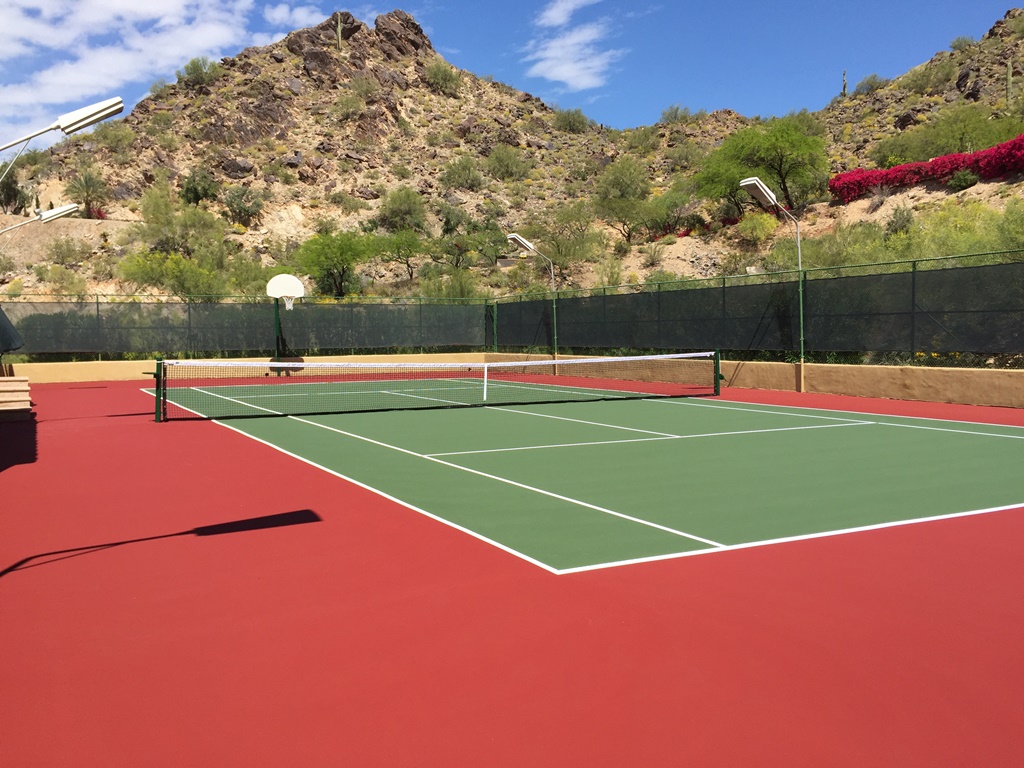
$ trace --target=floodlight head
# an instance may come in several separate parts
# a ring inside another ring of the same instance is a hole
[[[123,101],[119,96],[102,102],[67,113],[59,117],[53,127],[60,130],[67,135],[85,128],[115,115],[123,111]]]
[[[778,207],[778,201],[773,191],[769,188],[757,177],[750,177],[740,181],[740,187],[746,191],[760,203],[765,206]]]
[[[532,251],[536,253],[537,251],[533,244],[521,236],[515,233],[507,234],[507,240],[512,243],[524,249]]]
[[[38,221],[45,223],[77,212],[80,208],[79,204],[69,204],[45,211],[38,212]]]

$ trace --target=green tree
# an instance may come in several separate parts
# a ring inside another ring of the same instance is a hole
[[[696,175],[697,190],[710,199],[727,199],[740,209],[743,196],[739,194],[738,181],[747,176],[758,176],[778,192],[787,208],[794,209],[822,187],[827,177],[828,164],[824,140],[817,122],[809,114],[799,113],[743,129],[728,137],[707,159],[704,169]]]
[[[535,228],[526,230],[542,252],[551,259],[560,281],[564,282],[567,275],[577,264],[593,259],[599,250],[602,243],[602,236],[594,230],[594,211],[586,201],[578,201],[549,212]],[[539,259],[535,263],[536,269],[546,271],[546,264]]]
[[[594,197],[594,208],[597,214],[604,219],[623,236],[626,243],[631,243],[642,223],[644,203],[651,194],[651,186],[647,168],[640,162],[628,155],[623,155],[607,166],[596,181]]]
[[[355,232],[340,232],[333,234],[318,235],[301,244],[292,258],[299,267],[314,280],[318,294],[329,296],[343,296],[358,291],[356,268],[378,253],[376,239],[371,235],[366,235]]]
[[[79,203],[86,218],[96,218],[100,212],[103,204],[109,197],[109,190],[100,173],[90,166],[79,169],[77,176],[66,185],[65,192],[72,201]]]
[[[404,230],[380,237],[378,241],[378,251],[385,262],[402,264],[410,282],[415,278],[416,258],[424,255],[428,247],[418,233],[412,230]]]

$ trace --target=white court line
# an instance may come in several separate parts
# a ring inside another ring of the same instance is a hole
[[[869,525],[809,534],[805,534],[731,545],[724,545],[718,548],[697,550],[582,566],[557,570],[558,576],[645,563],[661,561],[714,553],[740,550],[831,537],[939,521],[987,514],[1024,508],[1024,500],[1021,503],[953,513]]]
[[[558,569],[473,530],[460,525],[423,509],[374,487],[322,465],[273,443],[257,437],[220,420],[213,422],[306,464],[373,493],[391,502],[436,521],[534,565],[550,573],[558,575]]]
[[[874,425],[876,422],[865,421],[837,424],[830,424],[796,427],[792,427],[687,435],[667,435],[654,437],[561,444],[545,444],[532,446],[476,450],[470,451],[424,454],[428,457],[450,456],[521,451],[530,450],[539,450],[551,448],[570,448],[603,445],[636,443],[669,440],[677,440],[720,437],[728,436],[784,432],[868,425]]]
[[[678,398],[674,399],[653,399],[643,401],[647,402],[688,407],[703,407],[771,414],[799,416],[810,418],[839,419],[832,416],[821,416],[795,412],[798,411],[817,411],[821,413],[841,413],[871,417],[875,419],[903,419],[944,424],[961,424],[982,427],[1024,431],[1024,426],[997,423],[979,422],[918,416],[880,413],[865,411],[854,411],[842,409],[830,409],[807,406],[788,406],[771,404],[745,403],[743,405],[762,405],[762,408],[738,407],[734,405],[742,401],[721,400],[717,402],[699,401]],[[876,423],[898,425],[898,423],[879,421]]]
[[[915,429],[933,431],[989,437],[1013,439],[1024,439],[1024,434],[1016,435],[1007,435],[1005,434],[946,428],[944,427],[933,427],[921,425],[893,423],[894,422],[878,422],[880,426],[884,426],[900,428]]]
[[[365,436],[350,432],[295,416],[289,416],[290,419],[319,428],[327,430],[398,452],[482,477],[562,501],[623,519],[715,547],[723,546],[718,542],[609,509],[512,480],[449,462],[376,440]]]

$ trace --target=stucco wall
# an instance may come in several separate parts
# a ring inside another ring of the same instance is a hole
[[[812,364],[803,368],[803,391],[818,393],[1014,407],[1024,407],[1024,370],[989,370],[886,366],[820,365]],[[107,361],[103,362],[5,364],[0,375],[27,377],[30,383],[130,380],[147,380],[155,369],[154,361]],[[724,386],[732,387],[792,391],[800,390],[800,368],[796,364],[722,361]],[[448,355],[407,355],[391,356],[392,360],[449,362],[522,359],[527,356],[480,354],[452,354]],[[323,360],[355,361],[380,360],[380,356],[344,356],[319,358]]]

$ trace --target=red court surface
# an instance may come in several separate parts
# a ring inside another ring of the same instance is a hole
[[[557,576],[208,421],[154,424],[151,399],[134,383],[35,385],[36,426],[0,423],[0,765],[22,766],[946,766],[1019,764],[1024,748],[1024,509],[563,576]],[[729,391],[726,398],[1024,424],[1021,411]],[[253,529],[237,521],[295,512],[289,525]]]

